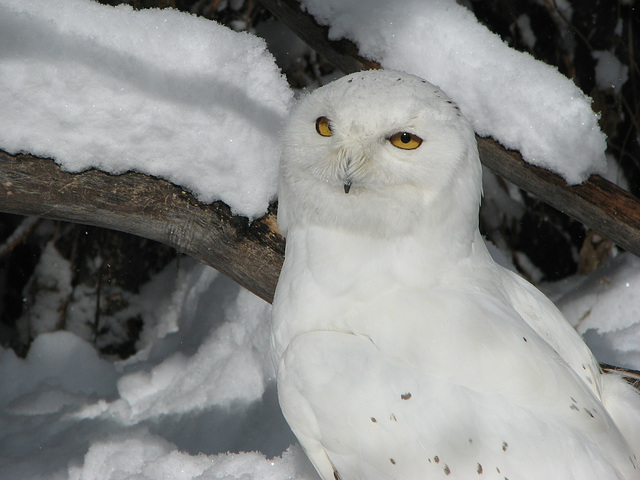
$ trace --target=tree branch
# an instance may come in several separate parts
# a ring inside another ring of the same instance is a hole
[[[152,239],[167,244],[215,268],[267,301],[272,300],[284,253],[284,241],[277,232],[273,210],[266,216],[249,224],[247,218],[231,216],[229,207],[220,202],[209,205],[200,204],[193,196],[167,181],[135,173],[114,176],[94,170],[76,174],[64,173],[53,161],[26,155],[12,156],[0,150],[0,211],[82,223],[118,230]],[[517,152],[507,151],[493,140],[478,138],[481,161],[495,172],[635,254],[640,256],[640,202],[616,186],[597,176],[578,186],[567,186],[560,177],[546,170],[526,164]],[[304,40],[346,72],[379,67],[378,63],[359,57],[356,46],[347,41],[332,42],[327,39],[327,28],[318,25],[312,17],[301,11],[297,0],[260,0]]]
[[[593,175],[580,185],[570,186],[559,176],[547,170],[525,163],[519,153],[507,150],[492,139],[478,137],[478,144],[481,160],[486,167],[527,191],[535,195],[550,205],[582,223],[636,256],[640,256],[640,201],[629,193],[598,175]]]
[[[0,211],[17,214],[36,216],[98,226],[130,233],[164,243],[213,267],[265,300],[271,302],[284,256],[284,241],[278,233],[273,212],[249,224],[248,219],[232,215],[228,206],[221,202],[205,205],[177,186],[164,180],[132,172],[116,176],[95,170],[74,174],[64,172],[51,160],[25,155],[12,156],[0,149]]]
[[[298,0],[259,0],[278,20],[284,24],[311,48],[326,58],[344,73],[351,73],[362,70],[382,68],[378,62],[360,56],[357,46],[347,39],[342,39],[338,41],[332,41],[328,39],[328,27],[319,25],[314,17],[302,11]]]
[[[634,254],[640,256],[640,202],[634,197],[602,177],[592,176],[589,180],[578,186],[568,186],[562,178],[551,172],[525,163],[519,153],[507,150],[492,139],[477,137],[481,161],[488,168],[525,190],[535,195],[550,205],[575,219]],[[327,39],[328,28],[318,25],[312,16],[302,11],[298,0],[259,0],[277,17],[298,35],[305,42],[337,66],[347,73],[362,69],[381,68],[377,62],[365,59],[359,55],[357,48],[353,43],[346,40],[339,42],[332,42]],[[346,62],[344,57],[352,57],[354,62]]]

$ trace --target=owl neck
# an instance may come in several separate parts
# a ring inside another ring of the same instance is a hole
[[[336,277],[371,275],[384,270],[406,272],[408,277],[428,271],[430,277],[445,275],[458,264],[481,250],[486,250],[478,232],[478,213],[481,196],[481,168],[476,155],[475,160],[463,165],[464,171],[457,170],[447,185],[433,192],[404,185],[396,188],[387,187],[378,192],[374,188],[358,191],[357,187],[352,187],[350,193],[338,193],[335,186],[315,182],[309,186],[306,176],[295,182],[283,182],[280,187],[280,209],[277,220],[286,234],[287,242],[287,263],[299,261],[329,277],[335,273]],[[373,272],[365,273],[369,265],[373,266]]]
[[[341,283],[350,284],[361,280],[365,284],[376,284],[376,277],[383,279],[393,278],[410,286],[418,279],[423,283],[427,271],[429,278],[436,282],[468,264],[471,257],[486,254],[486,248],[477,228],[477,208],[472,212],[437,212],[432,209],[424,218],[417,218],[412,230],[404,232],[378,232],[377,236],[366,232],[309,223],[290,226],[287,237],[286,262],[299,263],[311,273],[311,278],[339,291]]]
[[[295,204],[285,204],[289,219],[296,219],[288,224],[285,260],[277,287],[274,301],[272,338],[274,358],[277,362],[291,339],[301,332],[344,327],[345,316],[359,305],[368,305],[373,299],[382,298],[399,290],[428,290],[443,284],[458,285],[474,275],[482,276],[482,270],[491,265],[488,253],[477,227],[477,206],[465,212],[458,208],[454,211],[435,208],[420,210],[426,214],[414,218],[413,228],[404,231],[392,228],[374,233],[367,229],[342,227],[338,224],[310,220],[302,216],[289,216]]]

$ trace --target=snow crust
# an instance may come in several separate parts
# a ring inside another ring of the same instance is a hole
[[[11,153],[26,152],[45,157],[52,157],[71,173],[94,167],[115,174],[133,170],[165,178],[190,190],[204,203],[222,199],[238,214],[255,218],[265,213],[269,201],[274,199],[279,151],[278,132],[293,95],[262,39],[246,33],[237,33],[211,21],[169,9],[135,11],[129,6],[108,7],[86,0],[3,0],[0,4],[0,103],[3,107],[0,116],[0,147]]]
[[[472,13],[454,0],[401,0],[394,2],[392,9],[385,0],[360,1],[356,0],[302,0],[304,7],[321,23],[330,27],[329,34],[332,39],[347,38],[355,42],[364,56],[380,61],[383,67],[401,70],[418,75],[439,86],[456,102],[480,136],[492,136],[506,147],[520,150],[527,162],[558,172],[570,184],[580,183],[593,173],[603,173],[606,169],[605,156],[605,137],[598,125],[598,117],[591,109],[591,100],[555,68],[534,59],[531,55],[511,49],[496,35],[480,24]]]

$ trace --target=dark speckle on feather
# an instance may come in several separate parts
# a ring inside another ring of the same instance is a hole
[[[401,394],[401,399],[403,400],[407,400],[411,398],[412,394],[410,393],[404,393],[406,394]]]

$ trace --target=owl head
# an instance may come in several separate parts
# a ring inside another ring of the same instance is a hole
[[[314,225],[327,226],[375,236],[389,236],[407,234],[418,228],[427,228],[442,216],[462,214],[476,226],[481,193],[481,170],[473,129],[454,103],[437,87],[416,76],[392,70],[372,70],[348,75],[316,90],[300,99],[292,111],[283,132],[283,155],[280,166],[278,223],[284,234],[296,226]]]

